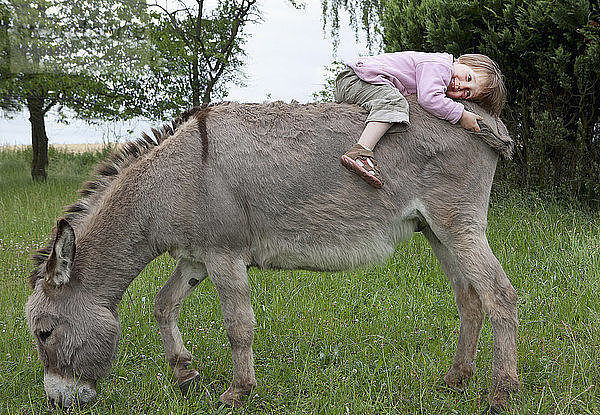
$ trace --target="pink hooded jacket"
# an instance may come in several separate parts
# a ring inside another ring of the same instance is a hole
[[[435,116],[456,124],[462,117],[464,106],[445,95],[453,74],[453,56],[446,53],[430,53],[406,51],[359,58],[358,60],[346,63],[361,80],[373,84],[389,84],[396,88],[404,95],[416,93],[420,105]]]

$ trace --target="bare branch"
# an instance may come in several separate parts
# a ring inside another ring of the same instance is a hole
[[[52,100],[42,109],[42,113],[45,114],[56,104],[58,103],[59,99],[60,98],[56,98]]]
[[[167,15],[171,22],[173,28],[175,32],[184,43],[189,47],[191,47],[189,40],[186,35],[184,30],[179,26],[178,21],[176,17],[176,13],[184,10],[178,10],[174,12],[170,12],[164,7],[156,2],[153,4],[148,4],[148,7],[156,7],[163,11]]]

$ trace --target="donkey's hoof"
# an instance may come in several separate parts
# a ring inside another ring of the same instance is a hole
[[[234,388],[232,385],[229,389],[220,396],[219,401],[223,406],[229,407],[238,408],[244,405],[242,398],[251,394],[252,386],[244,387],[240,387]]]
[[[219,398],[218,406],[220,407],[233,408],[239,408],[243,406],[244,404],[241,400],[240,398],[236,399],[228,396],[223,396],[226,394],[222,394]]]
[[[491,394],[488,399],[488,403],[486,411],[484,412],[485,414],[494,415],[505,413],[505,411],[508,407],[508,402],[509,397],[508,393],[505,397],[499,399],[495,395],[493,400]]]
[[[223,406],[229,408],[238,408],[242,407],[245,403],[241,400],[242,396],[234,397],[227,394],[227,392],[222,394],[219,398],[219,406]]]
[[[463,392],[465,390],[469,381],[472,377],[475,372],[473,368],[469,367],[459,371],[451,368],[444,377],[444,382],[447,387],[454,390]]]
[[[504,412],[508,408],[511,395],[517,393],[519,388],[519,381],[511,378],[507,378],[496,382],[495,386],[490,393],[488,397],[489,413],[492,414],[499,414]]]
[[[504,409],[496,406],[488,405],[484,411],[483,411],[482,415],[499,415],[503,413],[504,411]]]
[[[194,392],[200,385],[200,375],[197,375],[187,380],[180,384],[179,383],[179,387],[183,396],[186,397],[190,394]]]

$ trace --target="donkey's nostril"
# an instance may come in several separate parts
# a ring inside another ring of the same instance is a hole
[[[38,335],[38,336],[42,342],[45,342],[51,334],[52,332],[51,330],[49,331],[40,331]]]

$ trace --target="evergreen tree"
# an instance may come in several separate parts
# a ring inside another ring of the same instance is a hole
[[[340,1],[330,2],[323,0],[324,13],[331,19],[337,18],[337,8],[346,7],[363,16],[363,26],[380,33],[385,51],[417,50],[433,52],[449,52],[456,56],[466,53],[483,53],[495,60],[503,71],[509,95],[502,117],[517,144],[516,164],[504,165],[501,174],[521,185],[549,189],[596,204],[600,203],[600,7],[597,0],[373,0],[364,3]]]

